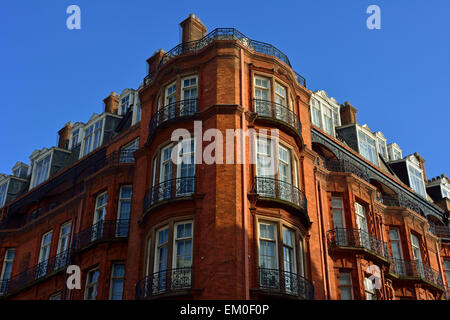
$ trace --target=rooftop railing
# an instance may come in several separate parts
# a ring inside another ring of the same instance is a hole
[[[343,160],[328,160],[324,162],[327,170],[335,172],[345,172],[354,174],[362,179],[368,181],[369,177],[368,173],[363,169],[357,166],[353,163],[351,161]]]
[[[269,118],[281,121],[285,123],[301,134],[301,124],[299,119],[297,115],[285,106],[277,103],[265,100],[257,99],[253,99],[254,106],[254,110],[258,115],[262,117]]]
[[[154,273],[140,280],[136,286],[136,299],[139,300],[147,299],[161,294],[183,290],[187,290],[192,288],[193,276],[192,267],[181,268],[165,270]]]
[[[386,260],[390,260],[390,258],[387,244],[381,240],[374,236],[363,230],[358,229],[336,228],[335,229],[328,231],[328,241],[330,248],[344,247],[359,248],[365,249],[378,255],[386,259]]]
[[[172,59],[183,54],[196,53],[206,47],[213,42],[217,40],[233,40],[237,41],[242,45],[255,52],[272,56],[278,59],[291,67],[291,66],[288,56],[272,45],[262,42],[250,39],[236,29],[232,28],[217,28],[202,38],[198,40],[179,44],[163,55],[159,67],[165,64]],[[155,71],[144,78],[144,85],[147,85],[154,77],[156,73]],[[296,78],[299,83],[305,87],[306,87],[306,80],[301,76],[296,73]]]
[[[429,231],[433,233],[435,235],[441,238],[446,239],[450,239],[450,227],[448,226],[437,225],[430,223]]]
[[[143,215],[149,209],[153,206],[159,203],[180,197],[184,197],[192,195],[195,191],[196,177],[181,177],[175,179],[167,180],[155,185],[146,192],[144,199],[143,210]]]
[[[301,209],[306,211],[307,207],[306,198],[304,194],[300,189],[289,183],[284,181],[268,177],[256,177],[254,187],[255,192],[262,197],[271,198],[288,202]]]
[[[294,296],[299,299],[306,300],[314,300],[314,288],[311,282],[305,278],[295,273],[277,269],[271,269],[258,267],[258,288],[263,291],[280,294],[285,294]]]

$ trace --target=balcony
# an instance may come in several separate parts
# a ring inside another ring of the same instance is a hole
[[[70,251],[66,250],[55,256],[49,259],[39,263],[33,267],[17,275],[12,277],[9,279],[0,281],[0,296],[5,296],[12,293],[16,292],[36,282],[49,276],[57,273],[61,271],[70,264]]]
[[[442,238],[447,240],[448,238],[450,241],[450,227],[448,226],[437,225],[430,223],[429,231],[438,237]]]
[[[359,167],[350,161],[346,160],[328,160],[324,163],[326,169],[333,172],[338,172],[351,173],[367,181],[369,180],[369,175],[366,169]]]
[[[156,297],[159,295],[167,296],[169,294],[171,295],[186,294],[188,290],[192,288],[193,278],[192,267],[186,268],[170,269],[154,273],[140,280],[136,286],[136,300],[142,300]]]
[[[258,268],[258,289],[266,293],[281,295],[288,295],[301,300],[314,300],[314,288],[311,282],[305,278],[297,274],[277,269]]]
[[[299,119],[297,115],[285,106],[277,103],[265,100],[258,99],[254,99],[253,102],[254,112],[257,113],[258,117],[267,120],[285,125],[292,129],[295,133],[301,136],[301,124]]]
[[[400,278],[404,278],[419,279],[431,284],[439,289],[444,290],[444,285],[440,273],[422,262],[418,260],[411,261],[407,260],[396,259],[392,259],[392,265],[391,263],[390,273],[394,274]]]
[[[393,207],[399,207],[408,208],[415,212],[420,214],[421,210],[417,204],[405,198],[401,198],[396,195],[392,195],[382,194],[381,197],[378,197],[377,200],[378,201],[386,206]]]
[[[129,219],[120,219],[118,220],[102,220],[96,223],[84,230],[77,234],[73,235],[72,246],[72,250],[77,251],[85,248],[91,245],[91,244],[103,241],[111,241],[111,240],[127,238],[128,237],[129,223]]]
[[[173,200],[178,198],[182,198],[191,196],[195,192],[196,178],[194,177],[180,177],[182,178],[173,179],[164,181],[154,186],[146,192],[144,199],[143,210],[144,215],[149,209],[158,204]]]
[[[306,198],[304,194],[301,190],[289,183],[279,180],[273,178],[265,177],[256,177],[254,187],[255,193],[258,194],[261,198],[272,199],[283,202],[295,207],[297,209],[299,209],[306,213],[307,209],[307,205]]]
[[[201,39],[194,41],[182,43],[178,45],[163,55],[158,69],[171,60],[183,54],[195,54],[215,41],[220,40],[231,40],[236,41],[245,47],[252,51],[274,57],[291,67],[288,57],[285,54],[275,47],[266,43],[250,39],[234,28],[217,28],[205,36]],[[148,84],[154,79],[156,72],[148,74],[144,79],[144,85]],[[306,80],[301,76],[296,73],[296,78],[300,85],[306,87]]]
[[[388,248],[386,243],[382,241],[371,235],[365,231],[358,229],[336,228],[327,232],[328,244],[331,249],[344,248],[357,249],[361,249],[382,258],[383,260],[388,261],[390,260]]]
[[[158,111],[154,114],[150,121],[149,128],[149,139],[155,133],[157,128],[161,126],[164,123],[171,121],[175,121],[180,120],[187,117],[193,116],[197,111],[198,99],[186,99],[169,104],[165,106]]]

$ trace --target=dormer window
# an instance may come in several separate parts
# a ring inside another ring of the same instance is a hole
[[[426,197],[425,186],[424,182],[422,169],[421,169],[410,161],[407,161],[408,172],[410,184],[411,187],[415,192],[424,197]]]
[[[103,119],[99,120],[95,123],[89,126],[85,131],[84,143],[83,152],[83,156],[85,156],[86,155],[100,146],[102,142],[103,124]]]
[[[441,189],[442,193],[442,197],[445,198],[445,197],[449,199],[450,199],[450,190],[448,189],[444,186],[442,186]],[[0,191],[1,193],[1,189]],[[1,201],[0,203],[1,205]]]
[[[377,148],[378,154],[380,154],[384,159],[388,160],[387,150],[386,145],[386,141],[379,137],[377,137]]]
[[[71,148],[73,148],[77,146],[80,142],[80,129],[76,129],[72,131],[71,142]]]
[[[34,170],[32,178],[31,187],[32,188],[42,183],[46,180],[48,179],[50,170],[50,165],[52,154],[53,153],[50,153],[40,160],[37,160],[34,165]]]
[[[396,143],[392,143],[387,146],[389,158],[391,162],[392,161],[401,160],[402,158],[402,152],[401,150]]]
[[[320,99],[312,98],[311,101],[311,120],[314,125],[324,130],[328,134],[334,136],[335,134],[334,130],[336,126],[340,126],[340,118],[338,114],[338,109],[329,104],[318,100]]]
[[[10,181],[6,181],[6,182],[0,185],[0,208],[4,206],[6,199],[7,192],[8,186],[8,182]]]
[[[374,164],[378,166],[378,158],[376,148],[375,140],[365,133],[362,130],[358,129],[359,153],[365,158]]]
[[[127,112],[129,105],[130,95],[126,95],[125,97],[121,99],[120,104],[120,115],[125,115]]]

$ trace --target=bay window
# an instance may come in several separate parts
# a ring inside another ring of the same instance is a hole
[[[55,270],[65,266],[67,265],[69,257],[69,253],[68,252],[70,236],[71,228],[71,222],[68,222],[63,225],[62,225],[60,229],[60,233],[58,242],[57,255],[55,263]]]
[[[116,237],[128,237],[128,230],[131,207],[132,187],[131,185],[125,185],[120,187],[118,210],[117,222]]]
[[[85,300],[96,300],[98,293],[98,282],[100,273],[98,269],[96,269],[88,272],[87,277],[85,291]]]
[[[7,249],[6,249],[2,267],[2,269],[0,277],[0,296],[3,295],[7,294],[8,291],[9,281],[11,277],[13,264],[15,255],[15,249],[13,248],[9,248]]]
[[[39,256],[38,266],[36,269],[35,278],[40,278],[46,275],[47,271],[49,255],[50,255],[50,249],[52,237],[52,231],[50,231],[42,236],[42,238]]]
[[[120,163],[133,163],[135,160],[133,153],[138,149],[139,143],[139,138],[137,138],[131,142],[120,149],[120,160],[119,158]]]
[[[389,232],[389,236],[392,254],[395,270],[397,274],[403,274],[407,271],[405,271],[405,267],[403,263],[403,258],[402,245],[401,241],[400,232],[398,228],[390,228]]]
[[[198,87],[197,80],[197,76],[189,76],[191,77],[186,77],[181,80],[182,87],[181,92],[181,99],[183,102],[180,112],[181,115],[191,115],[195,113],[197,109],[197,98],[198,92],[197,85]]]
[[[375,140],[362,131],[362,130],[358,129],[358,133],[359,149],[361,155],[368,160],[374,164],[378,166],[378,158],[376,149]]]
[[[383,158],[387,160],[388,158],[386,146],[386,141],[378,137],[377,140],[377,148],[378,154],[379,154],[384,157]]]
[[[103,193],[96,197],[93,225],[93,227],[91,241],[94,241],[101,238],[103,233],[103,226],[106,214],[106,210],[108,195],[107,193]]]
[[[114,263],[112,267],[111,275],[110,294],[110,300],[122,300],[123,296],[124,279],[125,273],[125,264],[123,263]]]
[[[353,288],[351,276],[351,272],[347,271],[340,271],[338,280],[339,282],[339,286],[338,286],[340,294],[340,299],[343,300],[353,300]]]

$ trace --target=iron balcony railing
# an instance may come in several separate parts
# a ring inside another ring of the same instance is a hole
[[[33,267],[28,269],[27,270],[8,279],[0,281],[0,296],[4,296],[11,293],[15,292],[45,277],[46,276],[60,271],[70,264],[70,250],[67,250],[60,253],[53,257],[39,263]]]
[[[419,213],[419,215],[421,211],[418,205],[412,201],[406,198],[400,197],[396,195],[392,195],[382,194],[381,196],[377,198],[377,200],[387,206],[398,207],[408,208],[415,212]]]
[[[421,261],[417,260],[409,261],[411,260],[404,260],[392,258],[392,262],[390,271],[400,277],[405,277],[418,278],[429,282],[443,289],[444,289],[442,278],[439,272],[433,269],[429,266],[425,264]]]
[[[150,121],[149,126],[149,136],[151,136],[160,125],[168,120],[177,119],[194,115],[197,111],[198,99],[197,98],[193,99],[187,99],[175,102],[167,105],[162,108],[154,114]]]
[[[119,219],[117,220],[101,220],[77,234],[73,235],[72,246],[72,250],[75,251],[84,248],[88,246],[92,243],[99,241],[105,241],[128,237],[129,227],[129,219]]]
[[[262,197],[269,198],[277,199],[289,202],[303,210],[307,210],[307,205],[306,198],[303,192],[298,188],[287,182],[267,177],[256,177],[254,187],[255,192]]]
[[[448,226],[436,225],[432,223],[430,223],[429,231],[433,233],[435,235],[441,238],[448,239],[450,239],[450,227]]]
[[[195,192],[196,186],[196,177],[182,177],[178,178],[164,181],[154,186],[146,192],[144,199],[143,209],[143,213],[144,213],[155,204],[177,198],[182,197],[190,196]]]
[[[269,292],[285,294],[291,295],[304,300],[314,300],[314,288],[311,282],[305,278],[295,273],[277,269],[271,269],[258,267],[258,288],[265,291]]]
[[[209,45],[216,40],[235,40],[245,47],[255,52],[272,56],[277,58],[286,64],[290,67],[291,66],[288,56],[272,45],[262,42],[250,39],[236,29],[232,28],[217,28],[202,38],[198,40],[179,44],[163,55],[160,63],[158,69],[172,59],[178,56],[185,54],[196,53]],[[144,78],[144,85],[146,85],[153,80],[156,73],[156,72],[151,73]],[[296,73],[297,82],[305,87],[306,87],[306,80],[301,76]]]
[[[187,267],[185,268],[169,269],[154,273],[140,280],[136,286],[136,300],[142,300],[161,294],[183,290],[192,289],[193,277],[192,267]]]
[[[343,172],[352,173],[366,181],[369,179],[369,175],[367,171],[357,166],[353,163],[347,160],[329,160],[325,161],[325,166],[327,170],[335,172]]]
[[[301,124],[299,119],[297,115],[285,106],[277,103],[265,100],[258,99],[254,99],[254,110],[259,116],[278,120],[283,122],[287,124],[291,127],[295,129],[301,135]]]
[[[386,243],[365,231],[360,229],[336,228],[328,231],[328,242],[331,249],[341,247],[361,248],[366,249],[390,261],[390,258],[387,243]]]

